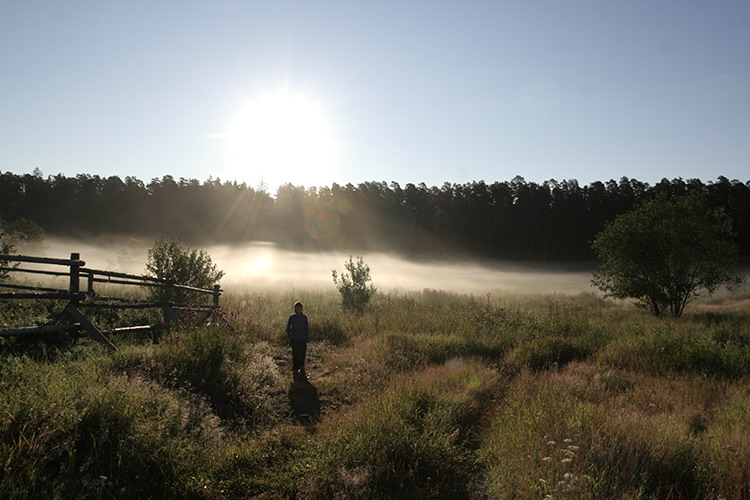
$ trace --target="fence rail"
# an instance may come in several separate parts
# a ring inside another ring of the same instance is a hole
[[[78,253],[71,253],[69,259],[0,254],[0,262],[6,263],[0,270],[9,273],[24,273],[69,278],[68,289],[60,289],[0,282],[0,288],[24,291],[20,292],[0,292],[0,299],[55,299],[68,301],[60,316],[68,319],[69,323],[0,329],[0,336],[55,333],[64,332],[75,334],[82,333],[112,349],[117,349],[106,335],[122,332],[136,332],[169,329],[179,321],[177,311],[189,310],[207,312],[205,322],[216,316],[228,326],[219,304],[222,290],[218,283],[211,288],[200,288],[174,282],[170,279],[88,268]],[[139,325],[118,328],[102,331],[82,312],[81,308],[137,309],[158,308],[162,310],[162,323],[155,325]],[[142,300],[124,297],[98,295],[95,290],[95,283],[105,283],[115,285],[162,288],[165,296],[171,298],[175,290],[183,290],[212,296],[211,304],[196,304],[176,303],[170,300]],[[47,269],[31,269],[19,267],[19,263],[26,263],[67,267],[68,271],[58,271]],[[85,281],[85,291],[81,289],[81,280]]]

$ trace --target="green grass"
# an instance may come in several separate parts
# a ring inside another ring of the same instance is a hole
[[[750,312],[713,302],[699,305],[679,320],[658,319],[627,305],[606,301],[592,295],[502,295],[478,297],[428,290],[418,293],[378,294],[363,315],[343,312],[336,291],[308,290],[280,293],[247,289],[228,293],[221,300],[237,332],[214,327],[181,329],[154,344],[139,335],[113,338],[119,349],[114,354],[86,339],[0,339],[0,488],[3,498],[360,498],[624,498],[635,499],[750,498]],[[294,301],[301,299],[311,320],[312,340],[308,352],[309,385],[292,379],[284,327]],[[0,303],[2,326],[50,322],[58,303]],[[108,325],[150,321],[150,317],[100,313],[95,320]]]

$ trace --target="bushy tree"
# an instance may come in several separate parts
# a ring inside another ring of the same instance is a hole
[[[0,255],[9,255],[15,253],[15,248],[8,235],[6,232],[6,225],[1,218],[0,221]],[[9,271],[0,270],[0,282],[7,280],[9,275]],[[10,262],[7,260],[0,259],[0,268],[5,268],[9,267]]]
[[[45,233],[42,227],[36,222],[32,220],[24,218],[19,218],[4,225],[4,238],[19,252],[33,254],[44,250]]]
[[[191,249],[172,236],[160,237],[148,252],[146,268],[150,275],[163,279],[169,279],[177,284],[200,288],[210,288],[224,276],[224,272],[213,263],[208,253],[204,250]],[[175,302],[187,302],[196,298],[196,293],[185,290],[175,289],[171,298]],[[150,287],[149,292],[152,297],[158,300],[168,299],[164,289]]]
[[[734,243],[731,221],[723,211],[710,209],[699,195],[688,195],[670,199],[665,195],[659,196],[620,216],[606,226],[593,243],[593,249],[601,261],[601,270],[594,273],[592,283],[611,297],[635,299],[638,305],[646,308],[656,315],[670,314],[676,317],[681,315],[686,305],[702,294],[713,294],[721,285],[733,286],[742,282],[743,277],[734,267],[737,260],[737,249]]]
[[[336,270],[332,270],[332,277],[335,284],[342,297],[342,306],[344,309],[357,311],[361,312],[369,302],[376,289],[372,284],[368,284],[371,280],[369,266],[364,263],[363,257],[359,256],[355,262],[351,255],[348,260],[344,264],[346,271],[339,275]]]

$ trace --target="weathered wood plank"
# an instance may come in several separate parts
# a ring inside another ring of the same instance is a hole
[[[11,254],[0,254],[0,260],[15,262],[25,262],[47,264],[69,266],[74,265],[81,266],[85,266],[85,261],[78,259],[64,259],[41,257],[28,256]]]
[[[149,325],[140,325],[142,326],[123,327],[107,330],[107,334],[125,333],[138,332],[142,332],[151,331],[159,328]]]
[[[141,282],[120,280],[107,278],[94,278],[90,281],[101,283],[106,283],[128,285],[133,285],[149,287],[160,287],[165,286],[159,283],[147,282]]]
[[[94,269],[83,267],[80,269],[81,273],[82,273],[113,277],[136,280],[144,281],[148,281],[160,283],[167,283],[167,280],[145,275],[138,275],[126,273]]]
[[[110,304],[104,303],[95,303],[86,302],[79,304],[79,307],[103,309],[142,309],[163,307],[168,304],[163,302],[121,303]]]
[[[65,311],[72,319],[81,325],[82,329],[86,331],[89,337],[99,342],[111,350],[117,350],[116,346],[110,342],[94,324],[80,311],[76,307],[75,303],[71,302],[66,306]]]
[[[0,287],[5,288],[24,290],[38,291],[45,292],[51,292],[68,293],[68,290],[41,287],[24,285],[20,285],[8,283],[0,283]]]
[[[40,334],[58,332],[69,332],[81,330],[80,324],[65,324],[63,325],[45,325],[30,327],[6,328],[0,329],[0,336],[5,336],[29,334]]]
[[[0,271],[7,271],[27,273],[34,274],[40,274],[54,276],[69,276],[69,272],[50,271],[44,270],[34,269],[30,269],[18,267],[0,267]]]
[[[81,299],[85,298],[85,294],[72,294],[68,292],[58,293],[30,293],[10,292],[5,293],[0,293],[0,299],[51,299],[62,300]]]

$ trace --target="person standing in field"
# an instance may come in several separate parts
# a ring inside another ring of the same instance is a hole
[[[301,375],[305,373],[304,369],[307,346],[309,338],[308,318],[303,312],[303,304],[299,302],[294,303],[294,313],[289,317],[286,330],[290,347],[292,347],[293,373]]]

